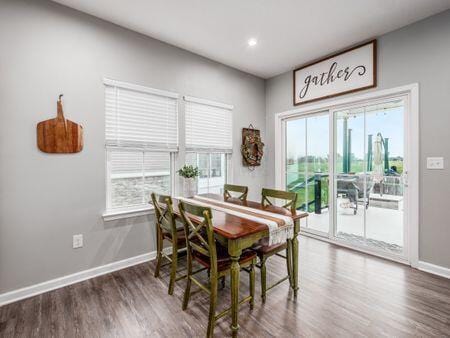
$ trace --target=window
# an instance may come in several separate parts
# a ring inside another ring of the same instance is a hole
[[[232,151],[232,112],[233,106],[206,100],[189,97],[185,97],[186,141],[186,163],[198,166],[199,170],[198,193],[222,193],[224,185],[227,181],[228,168]]]
[[[222,160],[223,154],[212,154],[210,155],[211,171],[211,177],[222,177],[222,173],[224,172],[222,165],[223,166],[224,161]]]
[[[173,154],[178,151],[178,131],[177,94],[110,80],[105,80],[106,133],[107,170],[107,209],[129,209],[142,207],[148,205],[149,196],[152,191],[167,194],[172,193]]]
[[[186,155],[186,163],[199,167],[198,193],[213,193],[222,194],[224,185],[227,181],[227,171],[228,155],[224,153],[204,153],[188,152]]]
[[[122,149],[117,149],[113,150],[108,150],[109,176],[109,192],[110,200],[109,209],[147,205],[151,191],[153,191],[165,194],[171,194],[171,166],[170,153],[164,152],[159,152],[137,151]]]

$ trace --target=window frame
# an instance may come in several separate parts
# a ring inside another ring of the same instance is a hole
[[[180,113],[179,94],[177,93],[157,89],[130,83],[113,80],[104,77],[103,82],[105,93],[105,99],[106,101],[106,86],[119,88],[166,97],[175,99],[176,103],[177,125],[177,149],[154,148],[142,146],[133,146],[109,145],[105,138],[105,186],[106,200],[105,211],[102,216],[105,221],[113,220],[150,214],[154,213],[154,207],[150,204],[146,204],[145,199],[142,204],[136,205],[112,208],[111,202],[112,184],[111,171],[112,171],[110,154],[115,150],[120,151],[133,151],[145,153],[152,152],[161,152],[168,153],[170,158],[169,179],[170,184],[169,191],[170,195],[174,194],[176,190],[175,166],[177,155],[179,151],[180,137]],[[106,102],[105,102],[104,112],[106,120]],[[144,170],[142,173],[144,178]],[[143,199],[146,197],[143,194]]]

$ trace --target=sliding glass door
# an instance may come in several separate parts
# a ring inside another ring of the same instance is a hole
[[[296,192],[298,196],[297,210],[309,212],[308,220],[302,224],[302,231],[328,237],[336,242],[351,246],[402,257],[407,256],[405,239],[407,231],[404,220],[404,215],[407,205],[404,197],[407,163],[405,134],[405,100],[402,96],[396,98],[365,102],[361,104],[299,115],[284,120],[284,185],[287,190]]]

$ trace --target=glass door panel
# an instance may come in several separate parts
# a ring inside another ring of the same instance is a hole
[[[307,211],[310,215],[304,223],[306,229],[325,234],[329,233],[329,214],[328,210],[329,190],[329,117],[328,113],[321,113],[286,121],[286,188],[290,191],[295,191],[298,195],[297,210]]]
[[[306,156],[306,137],[305,133],[306,127],[306,119],[301,119],[289,120],[286,124],[286,186],[287,190],[296,192],[298,196],[297,205],[297,210],[306,211],[305,204],[307,193],[305,186],[306,186],[306,164],[305,160]]]
[[[404,237],[403,212],[403,197],[404,140],[404,106],[402,100],[391,102],[366,107],[366,132],[368,141],[366,151],[368,160],[367,169],[367,190],[370,194],[366,211],[366,236],[367,244],[392,253],[401,254],[403,250]]]
[[[334,177],[336,196],[335,204],[336,206],[336,236],[342,238],[350,240],[364,240],[364,213],[361,209],[359,201],[364,198],[364,189],[360,189],[364,184],[364,165],[365,161],[364,150],[364,120],[365,118],[363,109],[348,109],[335,112],[335,130],[336,140],[335,145],[336,149],[335,158],[335,173]]]
[[[355,244],[373,247],[378,250],[399,254],[403,253],[404,242],[403,205],[403,182],[404,138],[404,109],[403,100],[392,100],[381,103],[354,108],[344,109],[334,112],[335,126],[335,169],[334,182],[336,191],[335,198],[335,217],[336,221],[335,236]]]

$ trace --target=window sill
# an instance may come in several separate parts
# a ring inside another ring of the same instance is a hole
[[[152,206],[146,206],[138,209],[124,210],[109,210],[105,212],[102,216],[105,222],[110,221],[127,218],[129,218],[147,215],[154,214],[154,207]]]

